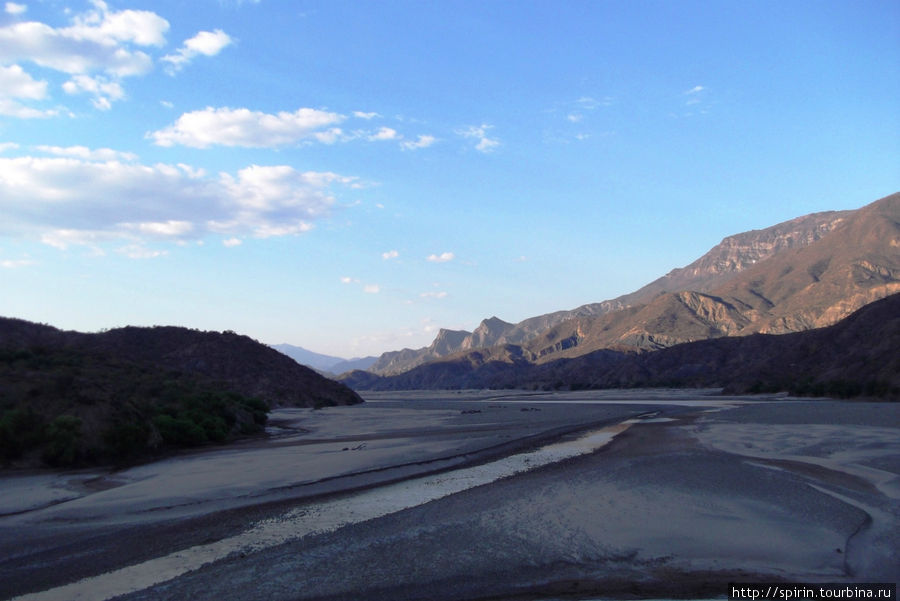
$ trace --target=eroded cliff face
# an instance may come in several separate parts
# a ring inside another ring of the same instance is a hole
[[[762,230],[757,230],[727,237],[702,258],[680,271],[688,277],[698,277],[738,272],[767,259],[783,250],[808,246],[833,230],[845,220],[846,212],[828,212],[814,214],[802,217]]]

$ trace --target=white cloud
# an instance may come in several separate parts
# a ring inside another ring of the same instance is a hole
[[[0,153],[5,152],[9,150],[19,149],[19,144],[11,142],[6,142],[4,143],[0,143]]]
[[[0,65],[0,96],[38,100],[45,98],[47,91],[47,82],[35,80],[18,65],[13,64],[9,66]]]
[[[705,90],[705,87],[701,85],[698,85],[684,92],[685,95],[691,95],[696,94]]]
[[[166,20],[152,12],[131,10],[109,12],[105,3],[94,1],[96,9],[75,17],[71,26],[58,29],[35,21],[16,23],[0,28],[0,60],[9,62],[27,60],[44,67],[71,74],[82,74],[97,70],[122,77],[146,73],[152,66],[152,58],[145,53],[130,46],[159,46],[165,43],[164,35],[170,26]]]
[[[404,141],[401,145],[403,149],[410,150],[414,150],[428,147],[436,142],[436,138],[429,135],[419,135],[417,141]]]
[[[394,140],[399,138],[400,136],[397,131],[391,128],[387,127],[381,127],[377,132],[367,137],[371,141],[379,141]]]
[[[76,146],[64,147],[43,145],[35,146],[35,149],[45,153],[57,156],[70,157],[94,161],[135,161],[138,157],[134,153],[122,152],[107,148],[91,149],[84,146]]]
[[[164,56],[162,60],[169,63],[167,70],[168,74],[173,74],[181,69],[198,55],[209,56],[214,56],[233,43],[233,39],[226,33],[219,28],[212,32],[206,31],[200,31],[193,37],[187,40],[175,53]]]
[[[55,115],[57,111],[49,110],[38,110],[21,104],[20,100],[43,100],[47,94],[47,82],[34,79],[17,64],[7,66],[0,65],[0,114],[21,118],[40,118]]]
[[[187,165],[148,165],[118,160],[131,155],[106,149],[92,150],[79,147],[41,147],[46,151],[61,156],[0,158],[0,214],[4,214],[4,228],[7,233],[33,236],[52,246],[63,249],[78,245],[99,248],[106,243],[123,240],[132,245],[154,240],[180,241],[197,240],[209,235],[270,237],[300,234],[312,228],[315,221],[328,216],[334,203],[330,190],[333,186],[351,184],[355,179],[328,172],[301,172],[289,166],[250,166],[232,174],[226,173],[210,176]],[[133,256],[137,251],[129,246],[126,255]]]
[[[92,0],[92,9],[75,15],[67,27],[54,27],[38,21],[15,22],[0,28],[0,64],[29,63],[70,75],[71,79],[63,87],[68,94],[89,93],[94,95],[93,104],[100,109],[108,109],[113,101],[125,97],[118,79],[145,74],[153,68],[153,58],[140,48],[163,46],[170,23],[151,11],[137,10],[111,11],[102,0]],[[5,114],[23,118],[52,116],[57,111],[42,111],[9,105],[11,101],[0,98],[0,106]],[[21,6],[9,1],[6,5],[7,12],[15,11]],[[1,84],[0,89],[10,89]]]
[[[182,114],[174,124],[148,135],[157,145],[170,147],[177,144],[191,147],[204,148],[214,145],[252,147],[276,147],[315,138],[324,143],[329,143],[337,139],[341,131],[337,128],[323,129],[342,121],[345,117],[339,114],[310,108],[301,108],[294,112],[264,113],[243,108],[233,109],[226,107],[219,108],[207,107],[206,109]]]
[[[5,2],[5,12],[12,15],[17,15],[24,14],[27,10],[27,5],[20,4],[12,2]]]
[[[354,117],[368,120],[381,116],[375,112],[369,112],[355,111],[352,113]]]
[[[396,250],[392,250],[382,253],[382,258],[385,260],[390,260],[399,257],[399,252]]]
[[[363,287],[363,292],[370,294],[378,294],[380,291],[380,286],[376,284],[368,284]]]
[[[436,254],[432,254],[427,257],[427,261],[432,262],[438,262],[440,263],[452,261],[455,257],[455,254],[451,252],[444,252],[439,255]]]
[[[420,294],[420,298],[427,298],[442,299],[448,297],[448,293],[445,291],[436,291],[434,292],[425,292]]]
[[[359,283],[359,281],[360,280],[345,276],[340,279],[343,284]]]
[[[63,90],[68,94],[72,95],[82,93],[93,94],[92,104],[97,108],[101,110],[110,110],[112,101],[117,100],[121,100],[125,95],[123,88],[117,81],[113,81],[103,75],[93,76],[83,75],[75,75],[68,81],[63,84]]]
[[[492,129],[494,126],[483,124],[480,126],[470,126],[456,132],[466,138],[479,140],[475,148],[481,152],[486,153],[490,152],[500,144],[499,140],[487,137],[487,130]]]
[[[234,247],[238,246],[242,244],[242,240],[238,238],[232,237],[222,241],[222,244],[227,247]]]

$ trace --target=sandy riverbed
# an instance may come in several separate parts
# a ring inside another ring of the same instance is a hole
[[[699,398],[678,392],[608,396],[578,393],[560,397],[491,394],[468,404],[448,395],[425,403],[405,395],[397,401],[383,395],[363,407],[277,414],[278,436],[245,447],[197,453],[113,474],[36,475],[3,479],[0,512],[21,511],[0,519],[0,597],[50,589],[108,571],[218,544],[269,524],[314,513],[317,507],[366,508],[329,526],[288,532],[257,547],[214,558],[213,563],[127,596],[134,599],[462,599],[555,596],[569,598],[720,594],[728,581],[754,578],[794,581],[897,581],[900,551],[900,406],[880,404]],[[601,450],[493,481],[370,515],[374,494],[387,495],[386,481],[399,480],[413,492],[436,486],[475,463],[485,465],[559,439],[574,440],[576,431],[620,422],[643,416]],[[23,491],[16,502],[5,491]],[[441,477],[423,475],[448,468]]]

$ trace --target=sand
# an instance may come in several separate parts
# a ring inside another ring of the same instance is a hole
[[[42,489],[49,475],[3,480],[0,486],[32,491],[20,505],[33,508],[48,500],[57,504],[0,519],[0,586],[6,596],[49,589],[132,564],[159,576],[180,548],[183,559],[203,548],[219,548],[209,564],[128,594],[128,599],[466,599],[489,598],[617,598],[622,596],[721,595],[728,581],[754,579],[796,581],[897,581],[900,560],[900,406],[877,404],[693,397],[669,392],[608,396],[583,394],[553,397],[483,394],[475,404],[444,398],[418,403],[407,394],[399,402],[383,396],[363,407],[276,416],[285,430],[265,443],[180,457],[105,477],[126,483],[68,501]],[[447,484],[475,464],[488,471],[531,450],[576,441],[577,432],[632,420],[610,443],[578,456],[558,456],[541,467],[461,486]],[[263,544],[223,547],[268,527],[269,537]],[[323,479],[332,484],[327,496],[317,496]],[[91,584],[98,596],[107,576]]]

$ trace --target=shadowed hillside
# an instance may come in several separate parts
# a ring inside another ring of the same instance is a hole
[[[214,442],[219,443],[260,431],[271,406],[319,407],[363,402],[358,395],[343,385],[326,379],[269,347],[234,333],[202,332],[179,327],[123,328],[96,334],[65,332],[49,326],[0,317],[0,461],[31,466],[41,461],[54,465],[128,461],[168,449]]]

